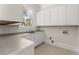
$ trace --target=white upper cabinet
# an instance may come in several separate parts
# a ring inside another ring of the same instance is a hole
[[[72,5],[74,4],[70,5],[66,5],[66,17],[67,25],[78,25],[78,5]]]
[[[66,10],[65,6],[61,5],[63,6],[59,6],[51,8],[51,16],[50,14],[51,18],[51,25],[66,25]]]
[[[43,12],[38,12],[37,15],[37,26],[43,26],[44,24],[44,19],[43,21],[44,16],[43,18]]]
[[[44,10],[37,13],[37,26],[49,26],[50,24],[50,10],[46,9],[48,10]]]
[[[51,7],[51,12],[50,17],[52,18],[49,19],[51,23],[51,25],[58,25],[58,19],[59,21],[58,16],[58,14],[57,7],[53,7],[52,9]]]
[[[79,13],[78,9],[79,11],[79,9],[78,5],[57,5],[59,6],[55,6],[51,8],[38,12],[37,17],[37,26],[60,26],[65,25],[63,26],[70,25],[78,25],[78,20],[79,16],[78,18]]]
[[[66,25],[66,6],[64,5],[59,5],[61,6],[57,6],[57,15],[58,21],[58,25]]]
[[[44,23],[46,26],[50,26],[51,25],[50,20],[50,9],[46,9],[48,10],[44,10],[43,16],[44,18]]]

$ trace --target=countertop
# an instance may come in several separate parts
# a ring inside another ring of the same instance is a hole
[[[5,55],[9,54],[7,55],[12,54],[18,51],[19,51],[24,48],[27,47],[32,46],[30,45],[34,45],[34,42],[31,41],[22,37],[22,36],[26,34],[19,34],[15,35],[12,35],[0,36],[0,55]]]
[[[23,33],[28,34],[30,34],[38,32],[45,32],[42,30],[33,30],[35,31],[31,31],[21,32],[15,32],[17,33],[13,32],[15,33],[10,33],[0,34],[0,36],[12,35],[21,34],[25,34]]]

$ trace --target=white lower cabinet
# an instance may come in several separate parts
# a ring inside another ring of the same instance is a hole
[[[45,41],[45,37],[43,36],[45,36],[44,32],[40,31],[38,32],[32,33],[24,36],[24,38],[28,39],[34,42],[35,43],[34,47],[35,47]]]

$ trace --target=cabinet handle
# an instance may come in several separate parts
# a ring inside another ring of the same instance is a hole
[[[63,30],[63,34],[68,34],[68,30]]]

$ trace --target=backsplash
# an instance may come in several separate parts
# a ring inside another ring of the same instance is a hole
[[[54,42],[58,42],[62,43],[73,46],[77,46],[77,41],[78,27],[76,26],[62,26],[58,27],[38,27],[42,30],[45,30],[46,35],[47,39],[47,41],[46,39],[47,43],[51,43],[51,42],[52,39]],[[50,36],[51,38],[51,39],[50,41]]]

